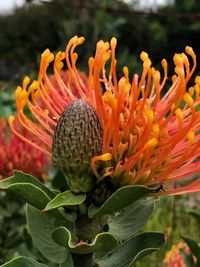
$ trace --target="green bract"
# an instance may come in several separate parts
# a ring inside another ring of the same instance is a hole
[[[48,188],[36,179],[29,175],[19,172],[15,172],[13,176],[4,180],[0,181],[0,188],[21,197],[27,204],[27,217],[28,229],[33,241],[34,246],[41,252],[43,256],[53,263],[60,267],[92,266],[105,267],[112,267],[116,266],[127,267],[148,254],[161,248],[165,241],[165,236],[161,233],[138,233],[147,221],[153,210],[154,206],[154,201],[151,195],[156,190],[143,186],[126,186],[115,191],[100,207],[96,207],[88,198],[88,194],[76,194],[68,190],[64,192],[57,192]],[[43,267],[44,265],[34,260],[24,257],[18,257],[1,266],[12,267],[21,265],[35,267]]]

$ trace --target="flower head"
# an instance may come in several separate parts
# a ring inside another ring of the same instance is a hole
[[[22,141],[15,135],[10,132],[6,120],[2,118],[0,121],[0,179],[13,175],[13,170],[18,170],[26,172],[31,174],[41,179],[47,179],[48,175],[47,172],[51,162],[50,158],[42,152],[37,150],[28,144]],[[30,137],[29,132],[23,129],[23,134],[26,138]]]
[[[113,37],[110,43],[101,40],[97,43],[95,56],[88,59],[89,68],[87,81],[82,78],[76,67],[78,55],[75,51],[76,47],[84,42],[84,38],[75,36],[68,43],[65,52],[59,52],[55,57],[48,49],[42,54],[38,80],[31,83],[29,78],[25,77],[22,87],[16,88],[17,117],[23,127],[27,129],[35,138],[35,143],[18,133],[14,117],[10,117],[10,125],[12,130],[25,141],[30,143],[38,149],[50,155],[52,150],[52,142],[56,127],[61,116],[70,103],[80,98],[92,106],[96,113],[103,131],[101,154],[92,155],[91,162],[94,176],[97,182],[101,181],[108,176],[114,184],[119,186],[131,184],[143,184],[149,186],[157,184],[166,185],[165,191],[159,194],[176,194],[200,190],[200,179],[184,184],[184,178],[200,171],[200,163],[198,159],[200,155],[200,113],[199,109],[200,99],[200,76],[195,77],[193,86],[188,86],[196,67],[196,57],[191,47],[186,47],[185,52],[174,56],[175,73],[171,80],[171,85],[165,94],[167,75],[167,63],[164,58],[161,63],[163,72],[154,69],[147,53],[142,52],[140,57],[144,67],[140,75],[129,75],[128,67],[124,67],[122,77],[117,78],[115,52],[117,41]],[[50,63],[53,63],[54,82],[47,72]],[[63,70],[66,62],[69,79],[63,80]],[[170,186],[177,181],[181,182],[177,188]],[[29,109],[31,116],[26,116],[25,107]]]

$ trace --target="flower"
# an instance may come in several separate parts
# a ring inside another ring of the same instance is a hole
[[[68,42],[65,52],[58,52],[55,57],[47,48],[42,55],[38,79],[31,83],[29,78],[25,77],[22,87],[18,86],[16,92],[17,117],[22,126],[34,136],[35,143],[19,133],[13,115],[9,119],[10,126],[13,132],[23,140],[31,144],[39,150],[51,155],[53,138],[58,121],[70,103],[80,98],[88,103],[95,110],[103,131],[102,142],[102,154],[91,157],[91,165],[96,181],[100,182],[108,176],[114,185],[120,186],[134,184],[140,184],[149,186],[160,185],[165,187],[165,191],[157,192],[161,194],[180,194],[200,190],[200,179],[192,180],[184,179],[200,170],[200,163],[198,159],[200,155],[200,113],[199,109],[200,99],[200,76],[193,77],[194,85],[188,86],[196,68],[196,57],[191,47],[187,46],[184,53],[174,55],[175,73],[172,77],[170,87],[166,86],[168,68],[165,58],[161,62],[163,69],[163,79],[160,71],[151,66],[152,64],[147,53],[142,52],[140,57],[144,67],[140,76],[136,74],[130,76],[127,66],[123,67],[123,76],[117,79],[115,51],[117,42],[116,38],[112,38],[110,42],[98,41],[94,58],[90,57],[88,62],[89,68],[87,82],[83,80],[76,66],[78,54],[73,50],[84,42],[84,38],[75,36]],[[54,83],[47,74],[49,66],[53,62]],[[68,79],[64,81],[62,76],[65,59],[68,72]],[[26,115],[27,107],[32,116]],[[176,188],[172,187],[176,181]]]
[[[46,179],[49,177],[47,171],[50,164],[51,159],[42,152],[37,150],[28,144],[22,141],[15,135],[9,132],[9,130],[6,119],[2,118],[0,121],[0,156],[1,154],[0,163],[0,180],[7,177],[13,175],[13,170],[15,169],[29,173],[37,177],[37,178]],[[22,132],[27,139],[29,136],[29,132],[25,130]]]
[[[167,252],[165,256],[164,263],[164,267],[187,267],[186,262],[185,264],[184,258],[180,251],[181,250],[182,250],[188,255],[190,254],[190,250],[187,244],[182,241],[181,240],[178,244],[174,244],[171,248],[170,251]],[[193,258],[196,263],[196,257],[193,257]]]

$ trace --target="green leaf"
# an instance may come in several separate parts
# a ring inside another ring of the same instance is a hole
[[[151,233],[144,233],[137,236],[135,236],[128,240],[123,243],[114,249],[109,253],[103,257],[97,260],[99,267],[126,267],[130,266],[138,260],[142,258],[148,254],[154,251],[160,250],[163,245],[165,241],[165,235],[161,233],[153,233],[149,232]]]
[[[45,213],[29,205],[27,205],[27,217],[28,229],[32,238],[33,242],[35,246],[46,258],[55,263],[59,264],[64,262],[68,255],[68,253],[67,249],[61,246],[60,246],[54,242],[51,236],[52,231],[60,225],[66,224],[66,221],[57,221],[57,219],[49,213]],[[71,226],[69,223],[68,227],[70,230]]]
[[[74,194],[69,190],[66,191],[62,193],[57,194],[47,205],[44,210],[45,211],[46,211],[58,208],[64,206],[69,206],[78,205],[82,204],[85,200],[86,199],[86,195],[84,194]]]
[[[50,190],[42,183],[37,179],[30,175],[21,172],[15,171],[13,176],[9,178],[1,180],[0,181],[0,189],[5,190],[6,190],[11,193],[22,199],[26,202],[39,209],[44,209],[45,207],[51,199],[55,197],[56,194],[52,191]],[[72,212],[70,213],[64,213],[60,211],[55,211],[55,216],[62,218],[64,218],[69,221],[72,222],[76,219],[76,214]]]
[[[197,219],[197,220],[200,224],[200,213],[193,209],[189,209],[188,208],[187,213],[191,215],[196,219]]]
[[[135,202],[131,205],[121,211],[119,215],[115,216],[109,224],[109,232],[110,232],[119,239],[121,240],[125,240],[129,238],[143,227],[152,213],[154,208],[154,199],[150,198],[146,199],[148,200],[139,200]]]
[[[69,187],[67,183],[64,175],[61,171],[57,171],[57,172],[52,174],[53,179],[52,177],[51,183],[55,189],[56,188],[60,190],[59,191],[63,192],[64,191],[69,190]],[[56,171],[54,170],[53,170],[54,172]]]
[[[193,260],[193,255],[191,254],[192,253],[188,254],[182,249],[180,249],[180,253],[182,256],[184,260],[185,265],[188,267],[195,267],[194,258]]]
[[[5,190],[12,193],[26,202],[40,209],[43,209],[52,198],[56,195],[51,191],[43,184],[37,179],[30,175],[21,172],[15,171],[13,176],[10,177],[6,179],[1,180],[0,183],[0,189]]]
[[[93,218],[95,216],[100,216],[106,214],[111,214],[124,208],[125,208],[133,203],[139,199],[147,195],[148,194],[155,192],[155,189],[140,185],[131,185],[129,186],[125,186],[119,189],[110,196],[100,208],[98,208],[93,204],[89,207],[88,212],[88,214],[89,218]]]
[[[85,242],[82,242],[75,244],[72,239],[70,231],[67,228],[63,227],[58,227],[57,229],[52,232],[52,237],[55,242],[60,245],[65,247],[70,251],[77,254],[100,253],[101,255],[107,253],[117,246],[118,242],[117,241],[112,234],[106,232],[98,234],[95,238],[92,243],[89,244]]]
[[[200,267],[200,255],[197,257],[197,261],[195,266],[198,267]]]
[[[193,240],[185,237],[183,236],[182,235],[182,239],[186,242],[189,247],[191,252],[197,257],[200,255],[200,248],[198,244]]]
[[[19,256],[21,257],[17,257],[6,263],[0,266],[3,267],[47,267],[49,266],[40,263],[30,258]]]
[[[69,253],[67,258],[65,262],[59,265],[59,267],[74,267],[73,260],[71,254],[72,253]]]

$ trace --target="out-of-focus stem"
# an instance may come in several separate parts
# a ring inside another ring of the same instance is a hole
[[[74,265],[74,267],[96,267],[98,266],[94,263],[93,254],[88,254],[82,255],[76,254],[72,254],[73,261]]]

